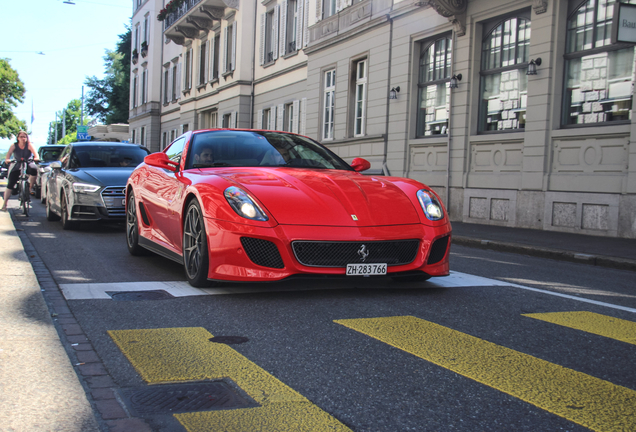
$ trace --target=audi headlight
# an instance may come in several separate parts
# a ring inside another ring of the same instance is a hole
[[[42,174],[51,170],[49,166],[44,166],[46,167],[40,167],[38,168],[40,173],[42,173]]]
[[[441,205],[434,194],[426,190],[419,190],[417,193],[417,197],[424,212],[426,216],[429,220],[436,221],[441,219],[445,216]]]
[[[235,212],[241,216],[252,220],[265,221],[269,219],[252,198],[245,192],[239,188],[233,186],[228,188],[223,192],[226,199]]]
[[[92,193],[98,191],[100,188],[100,186],[89,184],[78,183],[74,183],[73,186],[73,191],[77,193]]]

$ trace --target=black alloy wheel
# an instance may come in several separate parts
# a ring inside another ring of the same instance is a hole
[[[147,250],[139,245],[139,230],[137,214],[137,207],[134,194],[131,188],[127,196],[126,213],[126,237],[128,250],[131,255],[136,256],[144,255]]]
[[[200,206],[197,200],[193,200],[188,206],[184,220],[183,235],[183,258],[186,276],[188,281],[192,286],[200,288],[212,286],[212,284],[207,278],[209,263],[208,245],[204,222]]]
[[[56,221],[60,220],[60,216],[53,212],[51,208],[51,201],[50,197],[47,196],[46,201],[46,217],[47,221]],[[47,194],[48,196],[48,191]]]
[[[19,198],[21,207],[22,207],[24,215],[27,216],[29,215],[29,204],[30,200],[28,182],[25,180],[21,180],[20,185],[20,193]]]
[[[66,195],[62,190],[60,194],[61,196],[61,209],[62,217],[61,215],[62,223],[62,228],[65,230],[72,230],[76,229],[78,225],[77,222],[71,221],[69,220],[70,218],[69,212]]]

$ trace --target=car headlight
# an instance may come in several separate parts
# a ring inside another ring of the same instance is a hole
[[[434,221],[442,219],[444,217],[444,213],[441,205],[434,194],[426,190],[419,190],[417,193],[417,197],[427,218],[430,220]]]
[[[44,173],[50,171],[50,167],[48,166],[44,166],[46,167],[39,167],[39,172],[43,174]]]
[[[100,186],[89,184],[78,183],[74,183],[73,186],[73,191],[77,193],[92,193],[98,191],[100,188]]]
[[[233,186],[228,188],[223,192],[226,199],[235,212],[241,216],[249,219],[261,221],[266,221],[269,219],[252,198],[245,192],[239,188]]]

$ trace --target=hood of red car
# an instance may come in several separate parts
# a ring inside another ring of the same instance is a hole
[[[367,176],[351,171],[329,170],[308,170],[293,168],[279,168],[245,172],[227,172],[221,175],[231,182],[243,187],[260,201],[266,209],[280,224],[326,226],[373,226],[411,224],[421,222],[411,201],[402,190],[386,178]]]

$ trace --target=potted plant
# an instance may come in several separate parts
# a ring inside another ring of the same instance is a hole
[[[132,50],[132,60],[133,64],[137,64],[139,56],[139,54],[136,48]]]
[[[147,41],[143,41],[141,44],[141,53],[142,57],[146,57],[148,52],[148,43]]]

